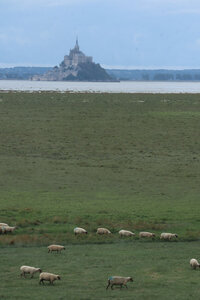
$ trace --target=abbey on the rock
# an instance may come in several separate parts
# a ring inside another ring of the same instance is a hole
[[[55,66],[54,68],[43,75],[36,75],[32,77],[32,80],[53,81],[116,81],[109,76],[105,70],[100,65],[93,62],[93,58],[90,56],[86,56],[79,48],[78,39],[76,39],[76,43],[74,48],[70,50],[69,55],[65,55],[64,60],[60,63],[59,67]]]

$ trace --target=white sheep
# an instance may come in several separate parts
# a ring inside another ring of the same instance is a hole
[[[108,284],[106,288],[107,290],[108,288],[111,284],[111,289],[113,289],[113,285],[120,285],[120,288],[122,288],[123,284],[127,289],[127,282],[133,282],[133,278],[132,277],[128,277],[114,276],[110,276],[108,279]]]
[[[48,253],[53,251],[57,251],[57,253],[60,252],[61,254],[61,250],[65,250],[65,247],[60,245],[50,245],[46,248],[48,248]]]
[[[24,276],[25,278],[25,274],[30,274],[32,279],[34,274],[34,273],[39,272],[41,273],[43,271],[39,268],[37,268],[29,266],[21,266],[20,269],[22,273],[21,272],[21,277]]]
[[[43,280],[44,281],[49,281],[50,284],[54,284],[52,283],[56,280],[61,280],[61,277],[59,275],[51,274],[53,273],[42,272],[39,277],[40,281],[39,279],[39,284],[41,284],[41,282],[44,284]]]
[[[160,239],[169,240],[171,240],[173,237],[178,238],[178,235],[177,234],[167,233],[161,233]]]
[[[5,226],[0,226],[0,234],[4,234],[5,232]]]
[[[200,264],[199,263],[196,259],[192,258],[190,261],[190,266],[194,269],[198,268],[199,267],[200,269]]]
[[[11,233],[9,232],[13,233],[17,227],[13,226],[15,227],[7,226],[5,226],[4,229],[4,233]]]
[[[124,236],[135,236],[135,233],[132,232],[127,230],[121,230],[120,229],[119,234],[121,237]]]
[[[5,223],[0,223],[0,233],[4,234],[5,232],[6,234],[6,229],[5,228],[9,227],[9,225]]]
[[[145,237],[150,238],[154,238],[155,236],[155,234],[150,232],[140,232],[139,235],[140,238]]]
[[[100,235],[107,234],[111,234],[111,232],[106,228],[98,228],[96,233]]]
[[[75,227],[77,228],[74,228],[74,231],[75,235],[80,234],[87,234],[87,231],[84,229],[79,227]]]

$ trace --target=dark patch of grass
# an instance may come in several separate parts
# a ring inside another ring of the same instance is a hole
[[[169,225],[164,223],[157,223],[141,221],[136,222],[133,226],[136,230],[143,231],[148,229],[148,230],[165,231],[168,229]]]

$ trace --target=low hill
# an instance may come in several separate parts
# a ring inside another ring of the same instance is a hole
[[[58,67],[56,66],[52,69],[45,73],[41,75],[36,75],[31,78],[32,80],[49,81],[115,81],[100,65],[92,62],[85,62],[83,63],[79,63],[78,65],[74,65],[66,67],[66,66],[62,64]]]
[[[52,67],[14,67],[12,68],[0,68],[0,80],[12,80],[10,79],[17,80],[29,80],[35,75],[41,75],[52,69]]]
[[[175,70],[160,69],[156,70],[133,70],[111,69],[107,69],[107,73],[111,76],[115,77],[117,79],[123,81],[123,80],[128,81],[126,80],[139,81],[200,81],[200,70],[198,69]]]

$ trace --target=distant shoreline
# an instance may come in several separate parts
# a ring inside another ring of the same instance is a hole
[[[196,82],[200,81],[200,69],[185,69],[181,70],[159,69],[148,69],[150,70],[144,69],[143,70],[137,69],[132,70],[122,69],[106,69],[106,71],[113,79],[113,81],[80,81],[74,80],[73,82],[109,82],[130,81],[134,81],[143,82],[147,81],[152,82],[152,81],[167,82],[185,82],[189,81],[192,82]],[[36,75],[42,75],[48,71],[52,70],[52,67],[14,67],[12,68],[0,68],[0,80],[30,80]],[[70,82],[72,81],[62,81],[65,82]]]

